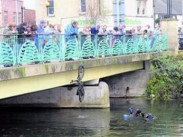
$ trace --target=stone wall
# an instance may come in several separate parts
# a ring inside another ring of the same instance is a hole
[[[104,81],[108,84],[110,93],[110,97],[136,97],[143,96],[145,92],[147,85],[148,80],[149,82],[150,76],[150,71],[149,69],[150,65],[150,61],[146,61],[146,63],[144,65],[144,69],[131,72],[121,74],[117,75],[116,75],[102,79]]]
[[[26,94],[21,96],[14,97],[6,99],[0,100],[0,106],[4,106],[5,107],[10,105],[11,106],[36,107],[51,107],[70,108],[107,108],[110,106],[109,99],[109,89],[107,84],[103,82],[100,82],[98,86],[88,86],[84,87],[85,91],[85,96],[83,101],[81,103],[79,100],[79,96],[76,95],[77,89],[78,88],[77,86],[73,87],[60,87],[43,91],[41,91],[34,93],[30,94]]]
[[[174,52],[175,56],[176,54],[177,56],[179,47],[178,40],[178,21],[174,19],[165,19],[161,21],[161,28],[163,33],[168,33],[168,41],[169,49]]]

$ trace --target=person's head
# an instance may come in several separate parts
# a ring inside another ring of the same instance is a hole
[[[96,30],[99,30],[100,29],[100,25],[96,25]]]
[[[119,30],[120,30],[124,29],[124,25],[122,24],[119,25]]]
[[[16,30],[16,26],[13,22],[12,24],[9,24],[8,27],[10,30]]]
[[[31,28],[32,33],[33,32],[37,31],[38,28],[37,25],[32,25]]]
[[[136,116],[140,116],[141,112],[141,110],[139,109],[137,109],[135,114]]]
[[[135,32],[135,28],[132,28],[131,31],[134,35]]]
[[[88,31],[91,31],[91,26],[86,27],[88,28]]]
[[[151,29],[149,32],[149,36],[153,36],[153,31]]]
[[[22,27],[26,29],[28,25],[26,22],[23,22],[21,25]]]
[[[103,25],[102,28],[103,31],[106,31],[107,30],[107,26],[105,25]]]
[[[113,27],[114,31],[118,31],[118,27],[114,27],[114,29]]]
[[[78,23],[77,21],[73,21],[72,24],[72,25],[75,29],[76,27],[77,29]]]
[[[148,31],[145,29],[143,32],[144,35],[147,34]]]
[[[26,29],[29,33],[31,30],[31,25],[27,25]]]
[[[146,25],[147,29],[150,29],[150,25]]]
[[[137,26],[137,31],[141,31],[141,26]]]
[[[54,27],[54,25],[50,24],[49,24],[49,28],[52,30],[56,29]]]
[[[46,27],[46,22],[43,20],[41,20],[40,23],[41,27],[44,28]]]

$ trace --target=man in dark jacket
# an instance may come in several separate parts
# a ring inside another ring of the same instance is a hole
[[[27,23],[23,22],[25,23],[20,24],[17,28],[18,34],[19,34],[18,39],[19,44],[23,44],[25,41],[25,37],[27,36],[25,36],[27,33]]]

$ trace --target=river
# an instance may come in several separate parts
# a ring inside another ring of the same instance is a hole
[[[9,109],[5,108],[0,108],[0,137],[76,137],[129,137],[183,137],[183,100],[175,101],[169,101],[165,102],[161,101],[148,101],[142,98],[130,99],[125,99],[120,98],[116,99],[111,99],[111,109],[49,109],[27,108],[21,109],[13,108]],[[124,114],[128,114],[128,106],[135,108],[140,108],[144,113],[151,112],[158,118],[153,121],[148,122],[141,119],[123,120],[122,115]]]

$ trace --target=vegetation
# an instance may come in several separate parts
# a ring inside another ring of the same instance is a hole
[[[156,24],[160,24],[160,19],[158,17],[155,21]]]
[[[153,73],[151,79],[148,83],[147,89],[146,90],[146,94],[149,99],[157,99],[168,100],[172,98],[177,98],[181,96],[179,95],[183,93],[183,54],[181,54],[177,56],[176,57],[172,56],[163,57],[159,59],[157,58],[153,59],[151,69]]]

